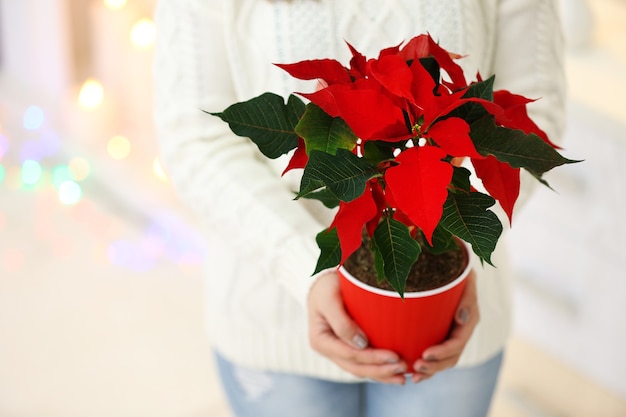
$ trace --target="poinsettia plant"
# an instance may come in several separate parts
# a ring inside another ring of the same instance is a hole
[[[409,271],[423,250],[439,253],[456,248],[455,237],[465,240],[482,261],[491,264],[491,257],[502,231],[502,224],[491,208],[498,202],[510,220],[520,189],[520,169],[525,169],[543,183],[542,175],[556,166],[576,162],[562,156],[543,131],[529,117],[525,106],[533,100],[504,90],[494,91],[494,76],[468,83],[461,67],[455,62],[460,56],[446,51],[427,34],[416,37],[404,44],[382,50],[377,58],[368,59],[348,43],[352,56],[348,68],[332,58],[277,65],[297,79],[319,80],[320,89],[309,93],[298,93],[307,103],[292,93],[286,103],[280,95],[265,93],[248,101],[233,104],[221,113],[211,113],[228,123],[234,133],[251,139],[266,157],[275,158],[294,151],[286,170],[304,169],[296,198],[313,198],[338,209],[332,224],[315,238],[321,251],[315,272],[342,264],[362,244],[363,230],[369,235],[379,280],[386,280],[402,296]],[[460,159],[468,159],[487,192],[477,191],[470,183],[471,171],[457,164]]]

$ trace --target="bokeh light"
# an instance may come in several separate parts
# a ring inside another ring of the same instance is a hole
[[[73,181],[69,180],[63,182],[59,185],[58,190],[59,199],[63,204],[68,205],[73,205],[79,202],[82,196],[82,189],[79,184]]]
[[[67,181],[73,180],[72,173],[67,165],[61,164],[63,165],[58,165],[53,169],[52,174],[52,182],[55,187],[59,189],[61,184]]]
[[[41,179],[42,173],[42,169],[39,163],[35,161],[31,160],[27,160],[23,162],[21,172],[21,179],[24,185],[33,185],[37,183]]]
[[[47,130],[42,132],[39,139],[39,143],[40,153],[42,157],[50,157],[55,155],[61,150],[62,146],[61,140],[58,134],[50,130]]]
[[[104,0],[103,2],[105,6],[106,7],[112,10],[119,10],[123,8],[127,4],[127,0]]]
[[[86,179],[90,173],[91,169],[89,162],[84,158],[79,157],[75,157],[70,160],[68,164],[69,172],[72,178],[76,181],[82,181]]]
[[[79,104],[84,108],[88,110],[92,110],[97,108],[102,102],[104,98],[104,91],[103,87],[101,83],[94,79],[88,79],[81,88],[79,95]]]
[[[113,159],[120,160],[127,158],[129,155],[131,150],[131,146],[130,142],[126,137],[118,135],[113,137],[108,141],[107,146],[107,152]]]
[[[42,158],[43,150],[40,143],[34,140],[26,140],[21,146],[19,151],[20,157],[20,161],[23,162],[27,160],[39,161]]]
[[[160,180],[167,181],[167,175],[164,170],[162,166],[158,157],[154,159],[153,164],[153,171],[155,174]]]
[[[23,125],[25,129],[30,130],[35,130],[39,128],[43,125],[45,118],[44,112],[40,107],[32,105],[27,108],[23,116]]]
[[[153,21],[147,18],[143,18],[136,22],[133,26],[131,30],[131,41],[134,46],[138,48],[148,48],[153,45],[156,37],[156,29],[155,25]]]
[[[0,182],[1,184],[4,180],[6,176],[5,168],[4,167],[1,163],[0,165]]]

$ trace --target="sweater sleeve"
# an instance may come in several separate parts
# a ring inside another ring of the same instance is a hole
[[[496,77],[495,89],[506,89],[536,100],[528,105],[529,114],[541,129],[545,131],[553,142],[559,143],[563,134],[565,119],[566,81],[564,70],[564,41],[559,16],[557,0],[499,0],[495,41],[494,70]],[[523,170],[521,192],[516,206],[517,210],[525,203],[538,182]]]
[[[324,227],[298,202],[292,202],[294,194],[248,139],[234,136],[224,122],[201,111],[221,111],[237,100],[226,52],[224,19],[219,0],[160,0],[155,11],[158,35],[154,64],[155,90],[155,120],[163,165],[183,201],[194,210],[212,233],[216,233],[240,251],[243,259],[248,254],[254,254],[254,259],[264,259],[265,265],[259,265],[259,273],[285,286],[288,291],[301,302],[305,302],[318,253],[314,238]]]

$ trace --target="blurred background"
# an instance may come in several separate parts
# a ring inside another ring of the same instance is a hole
[[[151,61],[156,32],[152,19],[155,0],[0,0],[0,417],[138,417],[228,417],[203,328],[201,266],[204,248],[194,217],[178,203],[158,160],[151,113]],[[570,96],[568,125],[564,146],[568,157],[585,159],[586,163],[560,168],[547,178],[558,193],[542,188],[518,215],[510,238],[517,275],[515,289],[515,327],[492,417],[626,416],[626,314],[622,311],[626,298],[626,257],[622,253],[626,231],[623,157],[626,153],[626,2],[622,0],[560,0],[568,46],[567,65]]]

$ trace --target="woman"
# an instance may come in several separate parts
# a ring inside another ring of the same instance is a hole
[[[562,71],[561,35],[555,1],[536,0],[160,0],[156,13],[159,35],[155,64],[156,84],[156,120],[162,151],[162,160],[182,198],[198,212],[205,224],[209,249],[207,267],[207,322],[222,382],[236,416],[485,416],[488,411],[509,330],[509,278],[501,244],[493,260],[498,269],[478,266],[459,305],[456,323],[448,340],[427,350],[415,364],[406,364],[393,352],[368,347],[366,336],[345,313],[338,292],[336,272],[325,272],[311,279],[318,251],[313,237],[327,225],[333,214],[311,201],[290,202],[299,179],[280,175],[287,163],[283,160],[268,162],[248,140],[234,136],[225,123],[200,111],[221,111],[233,103],[270,91],[286,95],[294,91],[312,91],[316,86],[292,79],[270,63],[291,63],[306,59],[333,57],[347,64],[350,55],[344,39],[367,56],[376,56],[379,50],[428,31],[446,49],[467,56],[459,61],[470,80],[479,71],[485,77],[497,73],[496,87],[539,99],[528,108],[533,118],[554,140],[559,138],[563,118],[564,82]]]

